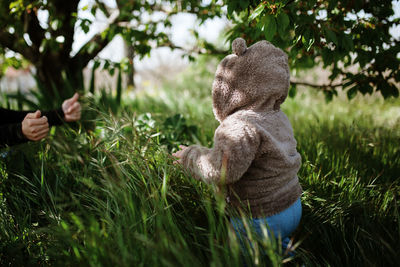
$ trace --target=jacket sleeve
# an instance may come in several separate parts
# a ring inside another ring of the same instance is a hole
[[[25,117],[29,112],[30,111],[17,111],[6,109],[0,108],[0,125],[6,125],[10,124],[21,123]]]
[[[4,109],[0,109],[0,148],[5,147],[6,145],[10,146],[22,143],[29,141],[22,133],[22,122],[27,114],[35,111],[16,111]],[[42,116],[47,116],[48,120],[50,126],[62,124],[64,115],[62,109],[52,111],[42,112]]]
[[[260,143],[260,138],[255,129],[245,125],[241,127],[241,123],[227,123],[223,122],[216,130],[214,138],[214,147],[210,149],[198,145],[191,146],[184,150],[182,160],[184,167],[192,173],[196,179],[205,181],[207,183],[223,183],[227,184],[236,182],[242,177],[249,167],[254,159]]]
[[[4,125],[20,123],[24,120],[25,116],[29,113],[33,113],[36,111],[18,111],[0,108],[0,125]],[[47,117],[50,126],[57,125],[61,125],[63,122],[64,114],[62,108],[60,108],[60,109],[48,111],[43,111],[41,115]]]
[[[7,146],[5,145],[9,145],[9,146],[18,144],[23,143],[28,141],[28,139],[23,135],[22,131],[22,127],[21,123],[13,123],[15,124],[0,125],[0,148]]]
[[[50,111],[46,111],[42,112],[42,116],[46,116],[48,119],[49,126],[58,125],[59,125],[63,124],[64,120],[64,113],[62,109],[62,108],[59,109]]]

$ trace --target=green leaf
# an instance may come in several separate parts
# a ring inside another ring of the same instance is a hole
[[[348,51],[353,51],[354,49],[354,44],[352,38],[351,39],[350,35],[345,34],[343,39],[342,40],[342,44],[344,48]]]
[[[315,38],[314,38],[313,34],[310,29],[306,29],[306,30],[303,35],[302,40],[303,45],[305,46],[307,51],[309,51],[314,43],[315,42]]]
[[[337,47],[338,45],[338,41],[335,33],[329,29],[327,27],[325,30],[325,35],[327,36],[325,36],[327,40],[327,42],[333,42]]]
[[[393,97],[399,98],[397,97],[399,97],[400,91],[398,87],[392,84],[390,85],[392,89],[392,93]]]
[[[333,98],[333,94],[332,91],[324,91],[325,101],[327,102],[331,102]]]
[[[19,12],[23,12],[24,8],[23,2],[20,0],[19,1],[15,1],[10,3],[9,6],[10,14],[19,13]]]
[[[357,90],[358,92],[357,88],[358,86],[356,85],[354,86],[347,91],[347,96],[349,100],[353,99],[357,94]]]
[[[229,17],[230,16],[231,16],[235,10],[236,6],[236,3],[234,2],[229,2],[227,9]]]
[[[305,39],[303,35],[302,41],[304,45],[305,46],[307,51],[309,51],[314,43],[315,41],[316,40],[312,37],[307,40],[306,37]]]
[[[256,25],[258,31],[263,32],[264,28],[265,22],[266,17],[264,15],[258,22]]]
[[[294,38],[293,45],[297,44],[301,39],[303,37],[300,35],[299,34],[295,40]]]
[[[294,98],[296,96],[297,92],[296,85],[292,84],[291,85],[289,91],[289,96],[290,98]]]
[[[395,80],[398,82],[400,82],[400,71],[398,70],[395,75]]]
[[[278,26],[284,30],[287,28],[290,22],[289,16],[286,13],[282,12],[277,16],[277,18]]]
[[[252,13],[249,17],[248,20],[248,22],[250,22],[259,16],[265,8],[265,6],[262,2]]]
[[[378,90],[381,92],[382,96],[386,99],[392,96],[394,97],[398,97],[399,95],[399,89],[395,86],[392,84],[385,81],[382,81],[378,86]]]
[[[303,44],[309,43],[308,42],[308,41],[311,37],[311,32],[309,28],[308,28],[303,32],[302,36],[302,40]]]
[[[277,29],[276,22],[274,16],[270,15],[268,16],[267,16],[265,20],[264,31],[265,39],[268,41],[272,40],[272,39],[275,34]]]
[[[278,15],[277,20],[278,25],[277,26],[279,35],[283,38],[282,39],[286,37],[287,36],[286,32],[287,32],[286,30],[290,22],[289,18],[287,14],[283,12],[282,12]]]
[[[93,69],[97,69],[100,65],[101,64],[100,61],[95,61],[93,67]]]
[[[115,72],[115,68],[111,68],[110,70],[109,68],[109,72],[111,76],[113,76]]]
[[[239,1],[239,4],[242,9],[246,9],[248,6],[249,5],[249,1]]]
[[[369,83],[365,83],[359,86],[359,91],[364,95],[368,93],[368,94],[372,94],[373,90],[373,87],[368,84]]]
[[[106,61],[103,67],[104,69],[108,69],[110,66],[110,62],[108,61]]]

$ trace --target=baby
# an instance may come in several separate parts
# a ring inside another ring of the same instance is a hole
[[[226,56],[220,63],[217,69],[212,90],[214,116],[220,123],[214,134],[214,147],[210,149],[196,145],[187,147],[181,146],[181,150],[174,154],[180,164],[191,172],[195,178],[208,183],[223,184],[227,186],[227,204],[236,210],[241,209],[248,218],[248,222],[258,234],[262,236],[262,224],[273,232],[274,236],[282,238],[282,246],[286,249],[290,235],[297,227],[300,221],[302,211],[300,199],[302,192],[297,175],[301,162],[301,157],[296,148],[296,143],[291,125],[286,115],[280,110],[280,106],[287,97],[290,78],[287,55],[280,49],[275,47],[267,41],[261,41],[247,48],[245,40],[237,37],[232,44],[233,54]],[[245,232],[242,219],[238,217],[232,217],[231,222],[238,236],[245,236]]]

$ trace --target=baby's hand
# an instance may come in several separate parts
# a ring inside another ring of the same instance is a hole
[[[181,145],[178,147],[182,150],[180,150],[172,154],[172,156],[176,157],[177,159],[178,157],[178,160],[173,162],[173,164],[182,164],[182,158],[184,150],[188,147]]]

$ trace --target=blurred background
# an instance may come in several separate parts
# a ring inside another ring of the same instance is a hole
[[[10,0],[0,2],[0,107],[18,110],[58,109],[63,100],[78,92],[83,109],[81,122],[51,128],[48,138],[41,141],[1,148],[0,153],[0,265],[5,266],[82,266],[243,266],[243,261],[249,266],[397,266],[400,261],[400,214],[400,103],[399,94],[400,72],[400,1],[326,0],[223,1],[49,0]],[[289,96],[281,107],[292,124],[302,162],[298,176],[303,189],[303,216],[300,226],[293,235],[288,251],[280,251],[280,243],[266,237],[254,241],[255,247],[248,247],[248,257],[240,257],[238,241],[230,225],[222,192],[215,187],[198,182],[173,162],[171,155],[181,145],[197,144],[212,148],[214,132],[218,125],[212,111],[211,87],[217,65],[230,52],[231,42],[238,37],[244,38],[249,46],[260,40],[267,40],[284,50],[288,55],[291,72]]]

